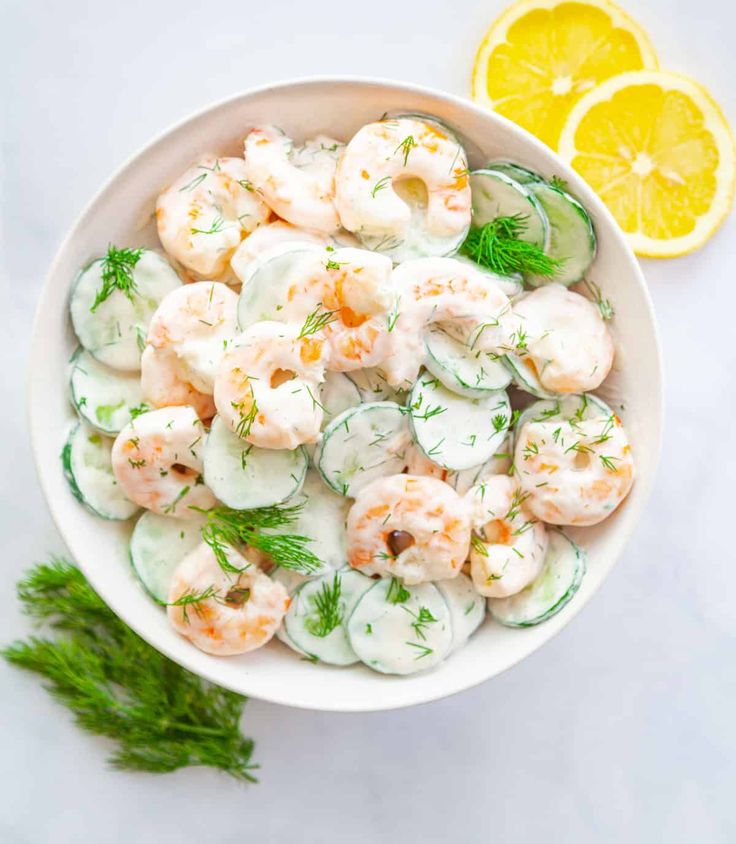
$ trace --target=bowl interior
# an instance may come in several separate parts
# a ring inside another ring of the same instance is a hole
[[[241,693],[284,704],[324,710],[355,711],[387,709],[432,700],[465,689],[495,675],[527,656],[562,628],[585,605],[614,564],[641,513],[651,485],[659,449],[662,406],[660,353],[651,303],[638,265],[608,212],[592,191],[545,146],[505,119],[456,98],[407,85],[369,80],[320,79],[276,85],[244,94],[210,108],[170,130],[139,153],[101,190],[66,238],[52,266],[37,311],[29,370],[32,440],[41,482],[54,518],[70,550],[97,591],[120,617],[155,647],[194,672]],[[128,562],[127,541],[132,525],[98,520],[74,500],[63,477],[59,455],[74,414],[67,397],[67,363],[76,346],[67,313],[68,292],[79,268],[105,250],[107,244],[157,246],[153,214],[156,195],[203,152],[242,155],[242,137],[258,122],[273,122],[298,139],[322,132],[346,140],[364,124],[393,109],[434,113],[458,129],[475,168],[493,158],[508,157],[543,173],[563,177],[590,212],[598,233],[599,252],[590,274],[616,306],[613,330],[617,348],[616,367],[600,393],[623,418],[629,432],[637,462],[637,480],[628,499],[611,518],[596,528],[572,532],[589,553],[589,570],[578,595],[563,611],[545,624],[525,630],[506,629],[488,620],[467,646],[431,672],[403,678],[383,676],[360,666],[339,669],[304,662],[279,642],[242,657],[215,658],[198,651],[169,627],[164,613],[147,598]]]

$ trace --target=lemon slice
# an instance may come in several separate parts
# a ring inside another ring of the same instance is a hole
[[[717,104],[703,87],[682,75],[655,71],[639,71],[614,76],[584,96],[573,109],[559,139],[560,156],[573,166],[600,195],[628,236],[633,249],[642,256],[672,257],[689,253],[702,246],[725,218],[733,202],[735,169],[733,135]]]
[[[645,32],[610,0],[590,0],[586,2],[560,2],[556,0],[520,0],[507,9],[489,29],[476,55],[472,79],[472,98],[478,102],[494,109],[530,131],[550,146],[556,148],[560,132],[571,109],[583,94],[605,79],[625,71],[656,68],[658,64],[655,52]]]

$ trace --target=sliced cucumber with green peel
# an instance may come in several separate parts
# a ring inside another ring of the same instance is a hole
[[[455,651],[462,647],[482,623],[485,617],[486,609],[485,599],[476,591],[472,581],[468,576],[461,572],[456,577],[438,581],[434,584],[441,593],[449,608],[453,635],[451,651]]]
[[[344,372],[328,371],[325,375],[325,379],[320,388],[320,402],[324,412],[322,430],[338,415],[348,409],[360,405],[362,401],[361,393],[357,386]]]
[[[354,383],[359,391],[363,402],[371,402],[390,401],[402,405],[406,403],[407,391],[397,389],[388,384],[384,374],[378,368],[370,367],[345,373],[348,378]]]
[[[425,331],[424,338],[427,352],[424,362],[426,369],[437,378],[450,390],[461,395],[474,398],[484,398],[488,393],[506,388],[511,380],[511,374],[500,357],[487,352],[472,349],[468,344],[451,336],[438,325],[432,325]]]
[[[515,354],[506,354],[503,359],[508,370],[513,376],[514,383],[519,389],[528,393],[538,398],[548,399],[552,399],[556,398],[558,394],[553,393],[545,389],[541,383],[534,367],[529,361]]]
[[[450,651],[453,638],[450,611],[441,593],[433,583],[424,583],[406,587],[393,578],[384,578],[375,583],[360,599],[348,620],[347,628],[350,644],[360,660],[371,669],[388,674],[408,675],[432,668],[444,659]]]
[[[164,604],[168,601],[171,579],[176,568],[186,555],[202,542],[201,530],[205,522],[205,516],[192,512],[192,517],[185,519],[173,519],[146,510],[136,522],[130,541],[129,552],[131,563],[136,574],[147,592],[158,602]]]
[[[73,428],[62,451],[61,458],[65,476],[75,497],[94,514],[109,520],[126,520],[132,517],[140,508],[125,496],[113,473],[111,462],[111,453],[113,440],[105,437],[98,431],[84,422],[80,422]]]
[[[520,239],[546,249],[549,238],[549,225],[544,209],[534,194],[525,186],[499,171],[485,169],[472,172],[470,176],[472,195],[473,223],[474,227],[481,227],[499,217],[522,215],[525,219],[525,228],[519,235]]]
[[[525,408],[518,417],[514,430],[515,438],[528,422],[566,421],[573,420],[580,422],[599,417],[611,418],[613,412],[608,405],[595,395],[589,393],[585,394],[569,394],[551,399],[537,401]]]
[[[457,471],[479,466],[492,457],[505,438],[510,421],[511,411],[508,397],[504,390],[489,392],[485,398],[475,399],[457,395],[449,390],[437,379],[423,371],[412,390],[410,401],[412,428],[416,442],[427,457],[445,469]]]
[[[406,409],[392,402],[376,402],[349,409],[335,418],[324,431],[319,454],[318,470],[327,484],[334,490],[344,496],[354,497],[361,488],[377,478],[402,472],[405,464],[405,453],[411,441],[411,434]]]
[[[142,411],[148,409],[144,402],[139,373],[116,370],[104,365],[83,349],[79,349],[73,360],[73,366],[70,381],[71,400],[79,415],[99,431],[114,436],[131,420],[131,412],[135,409]]]
[[[556,283],[568,286],[582,279],[595,258],[597,243],[592,221],[583,206],[573,197],[565,191],[545,182],[528,184],[528,189],[536,198],[544,210],[549,221],[550,236],[545,251],[550,258],[561,262],[560,268],[553,276],[545,277],[529,275],[526,280],[529,284],[536,287],[551,283]]]
[[[517,163],[505,160],[490,161],[487,166],[487,169],[502,173],[507,176],[513,179],[520,184],[525,185],[531,183],[544,181],[543,177],[537,173]]]
[[[289,528],[290,533],[311,537],[312,541],[308,548],[321,560],[325,568],[336,569],[344,567],[347,563],[347,545],[346,522],[350,501],[327,486],[317,471],[309,469],[300,493],[289,501],[289,505],[302,504],[302,508]]]
[[[138,371],[149,325],[154,312],[165,295],[183,284],[178,275],[163,257],[150,250],[142,250],[140,257],[130,271],[134,284],[129,298],[121,289],[114,288],[108,297],[95,306],[98,293],[102,290],[105,259],[96,260],[82,270],[73,287],[70,300],[70,312],[74,330],[82,346],[103,364],[124,371]]]
[[[238,302],[238,324],[241,331],[256,323],[264,320],[287,321],[284,315],[284,307],[288,300],[288,290],[291,285],[300,284],[312,273],[324,268],[323,254],[312,249],[300,248],[286,251],[269,258],[259,265],[251,275],[247,283],[243,285]]]
[[[489,610],[494,619],[505,626],[514,627],[530,627],[544,622],[562,610],[578,591],[586,570],[586,553],[562,532],[556,529],[548,528],[548,547],[541,573],[534,581],[520,592],[507,598],[488,598]]]
[[[240,510],[247,510],[279,504],[299,492],[304,481],[308,463],[306,452],[300,447],[294,450],[264,449],[249,444],[232,432],[220,417],[216,415],[206,440],[203,454],[205,482],[219,500],[229,507]]]
[[[372,587],[375,581],[352,569],[343,569],[306,582],[297,589],[284,621],[284,627],[287,635],[286,644],[293,643],[297,650],[324,663],[341,666],[352,665],[359,660],[348,639],[346,623],[364,592]]]

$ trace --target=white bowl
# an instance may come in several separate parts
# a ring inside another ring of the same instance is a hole
[[[201,112],[160,136],[133,158],[98,193],[66,237],[52,265],[36,312],[30,361],[30,427],[40,480],[55,521],[73,556],[98,593],[122,619],[153,646],[189,670],[240,693],[292,706],[333,711],[360,711],[390,709],[438,699],[476,685],[515,664],[549,640],[582,609],[610,571],[642,513],[652,483],[660,445],[662,410],[662,382],[660,350],[652,306],[640,268],[616,223],[596,195],[540,141],[507,120],[453,96],[394,82],[340,78],[321,78],[282,83],[244,93]],[[506,629],[488,620],[467,646],[432,671],[408,677],[384,676],[362,667],[336,668],[308,663],[276,641],[257,652],[239,657],[213,657],[199,651],[172,630],[163,611],[144,594],[129,565],[127,541],[132,524],[104,521],[91,515],[73,498],[61,471],[60,452],[74,414],[67,397],[67,363],[76,345],[67,310],[70,287],[80,267],[103,252],[110,242],[120,245],[157,245],[153,215],[156,194],[205,151],[241,156],[243,137],[254,124],[273,121],[296,139],[322,132],[347,140],[362,125],[396,109],[434,114],[460,130],[473,167],[499,157],[511,158],[546,175],[563,177],[590,212],[597,230],[600,251],[590,275],[615,305],[616,369],[600,394],[614,404],[630,434],[637,463],[637,479],[629,498],[612,517],[596,528],[572,531],[589,552],[589,569],[578,595],[561,613],[542,625],[524,630]]]

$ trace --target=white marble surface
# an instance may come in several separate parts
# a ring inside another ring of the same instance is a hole
[[[111,772],[105,768],[106,742],[81,733],[34,679],[0,664],[0,840],[6,844],[205,841],[336,842],[416,841],[721,842],[736,841],[736,748],[732,515],[736,474],[733,443],[736,387],[734,338],[736,227],[733,215],[707,249],[686,259],[644,265],[662,328],[667,382],[667,420],[661,472],[645,519],[605,588],[558,638],[515,669],[473,691],[442,702],[396,713],[344,716],[303,712],[251,701],[243,728],[256,738],[262,784],[247,789],[207,771],[191,770],[160,778]],[[214,3],[2,0],[1,7],[3,132],[2,333],[6,410],[0,417],[3,561],[1,643],[28,629],[13,597],[13,584],[31,562],[63,549],[37,488],[25,427],[25,360],[33,311],[47,266],[65,230],[98,185],[151,135],[206,103],[270,79],[324,72],[383,75],[466,93],[471,57],[483,27],[503,4],[497,0],[377,0],[359,4],[329,0]],[[727,0],[630,0],[626,6],[648,27],[665,65],[695,75],[710,87],[733,122],[736,118],[736,59],[730,34],[736,29],[736,7]]]

